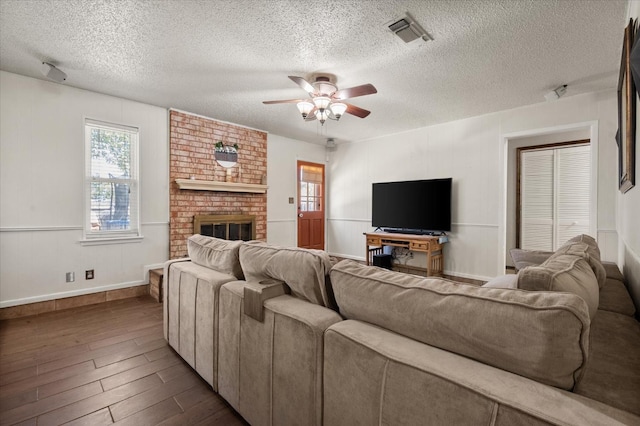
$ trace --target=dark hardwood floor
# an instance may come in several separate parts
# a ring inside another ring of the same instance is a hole
[[[163,337],[162,324],[162,305],[146,296],[109,302],[21,318],[0,321],[0,425],[56,425],[61,424],[84,425],[124,424],[131,425],[246,425],[242,418],[168,346]]]

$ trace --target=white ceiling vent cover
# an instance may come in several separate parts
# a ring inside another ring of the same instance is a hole
[[[395,34],[406,43],[419,39],[426,41],[433,40],[421,26],[407,13],[405,17],[399,19],[391,22],[388,26],[389,30]]]

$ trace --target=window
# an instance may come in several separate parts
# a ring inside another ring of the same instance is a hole
[[[323,168],[310,165],[300,165],[300,210],[312,212],[323,210],[322,206],[323,200],[322,188],[323,182]]]
[[[139,236],[138,153],[138,129],[136,128],[86,119],[85,123],[86,169],[86,184],[85,236],[87,239],[133,237]]]

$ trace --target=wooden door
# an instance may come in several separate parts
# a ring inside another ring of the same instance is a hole
[[[325,187],[325,169],[323,164],[310,163],[302,161],[297,161],[298,202],[298,247],[324,250]]]

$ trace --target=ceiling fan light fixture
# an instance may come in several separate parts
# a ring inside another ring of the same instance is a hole
[[[320,122],[322,126],[329,116],[327,109],[322,109],[324,110],[317,109],[315,113],[317,119],[320,121]]]
[[[313,102],[318,109],[322,111],[326,110],[329,106],[331,102],[331,98],[324,96],[318,96],[313,98]]]
[[[301,114],[303,119],[306,119],[309,113],[313,110],[314,106],[314,104],[308,101],[302,101],[297,104],[297,106]]]
[[[347,105],[343,103],[337,102],[335,103],[331,103],[331,111],[337,120],[341,119],[340,118],[344,113],[347,109]]]
[[[367,117],[371,112],[344,101],[348,99],[377,93],[376,88],[371,84],[366,84],[338,90],[335,81],[335,76],[328,74],[324,75],[316,75],[313,84],[301,77],[289,76],[289,79],[309,93],[310,99],[291,99],[267,101],[263,101],[264,104],[296,104],[297,107],[304,121],[313,121],[318,119],[322,125],[329,119],[337,121],[346,113],[361,118]]]

